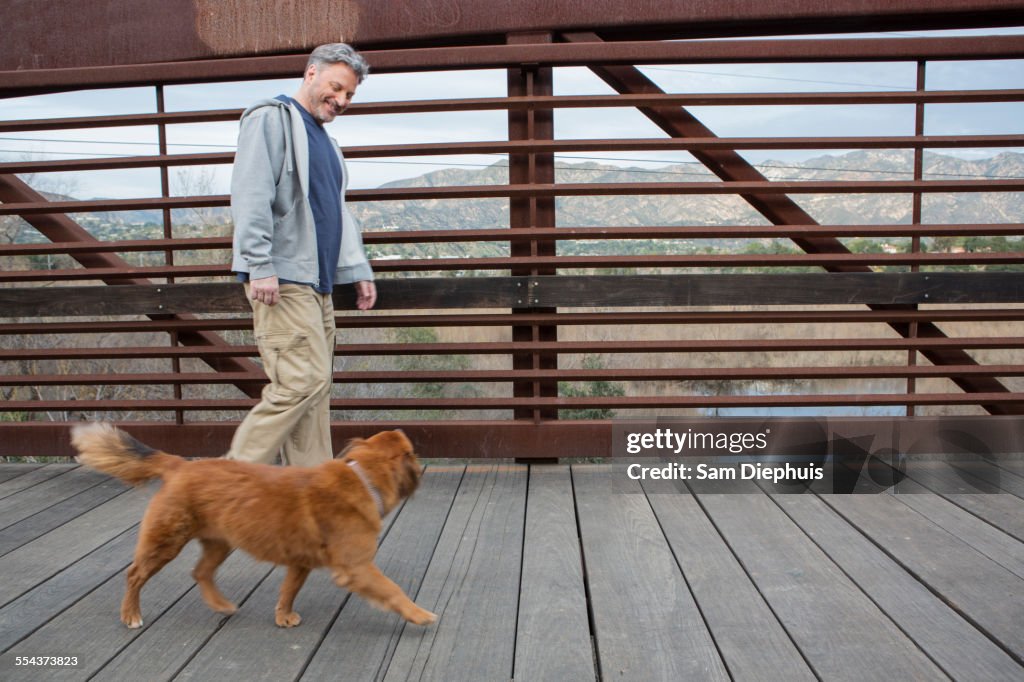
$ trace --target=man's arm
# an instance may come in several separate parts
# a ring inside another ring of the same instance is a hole
[[[273,206],[283,150],[274,149],[284,144],[280,118],[272,107],[259,109],[242,119],[231,181],[231,210],[234,223],[233,256],[233,269],[249,273],[250,281],[255,284],[260,280],[274,280],[273,285],[276,289],[276,271],[272,263],[271,248],[274,227]],[[264,288],[256,284],[255,289]]]

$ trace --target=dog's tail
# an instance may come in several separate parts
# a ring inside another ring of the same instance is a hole
[[[96,422],[74,426],[71,431],[71,443],[79,452],[77,460],[84,465],[115,477],[131,485],[138,485],[158,477],[184,463],[182,458],[155,450],[141,443],[128,434],[107,423]]]

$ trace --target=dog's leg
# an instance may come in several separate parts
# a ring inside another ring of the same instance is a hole
[[[137,546],[135,558],[127,572],[127,586],[121,609],[121,621],[130,628],[139,628],[143,624],[140,606],[140,593],[146,582],[169,562],[177,556],[188,539],[181,541],[176,536],[154,542],[143,533]]]
[[[290,565],[280,589],[279,599],[275,609],[275,621],[277,626],[289,628],[299,625],[301,621],[300,615],[293,611],[293,603],[295,597],[303,585],[310,572],[310,568],[302,566]]]
[[[225,541],[210,539],[200,539],[203,551],[201,557],[192,572],[193,577],[200,588],[203,601],[215,612],[231,614],[237,610],[236,606],[222,594],[216,586],[214,580],[215,572],[231,552],[231,547]]]
[[[140,593],[146,582],[169,562],[176,557],[194,534],[194,522],[186,515],[179,512],[168,499],[165,487],[153,498],[142,520],[133,562],[127,572],[127,586],[121,609],[121,621],[130,628],[139,628],[143,624],[140,607]]]
[[[378,608],[396,612],[406,620],[417,625],[427,625],[437,620],[436,615],[418,606],[392,581],[388,578],[372,563],[362,566],[341,570],[335,569],[335,580],[339,585],[364,598]],[[337,578],[344,575],[344,583]]]

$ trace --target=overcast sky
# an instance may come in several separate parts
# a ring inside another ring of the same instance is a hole
[[[835,63],[671,66],[642,67],[643,72],[666,91],[683,93],[914,90],[917,67],[912,63]],[[910,105],[852,107],[834,106],[695,107],[690,110],[719,136],[913,135],[914,107]],[[345,146],[392,143],[501,140],[507,137],[506,113],[498,111],[384,116],[341,116],[328,129]],[[156,127],[0,134],[0,158],[4,161],[155,154]],[[356,102],[505,96],[505,71],[372,75],[359,87]],[[0,120],[146,113],[155,111],[154,88],[133,88],[0,100]],[[927,106],[926,135],[1024,133],[1024,103]],[[240,108],[262,97],[295,93],[299,78],[273,81],[167,87],[165,97],[169,111]],[[41,188],[85,198],[100,197],[120,198],[158,196],[160,192],[156,169],[36,176]],[[665,135],[634,109],[556,110],[555,135],[559,138],[661,137]],[[1024,89],[1024,60],[980,62],[930,62],[926,86],[931,89]],[[491,165],[504,156],[472,156],[350,161],[351,188],[370,187],[454,165],[469,167]],[[237,129],[236,122],[173,126],[168,129],[172,154],[233,150]],[[652,167],[693,160],[687,153],[630,153],[559,155],[565,164],[587,157],[622,166]],[[205,185],[214,193],[226,193],[230,167],[216,166],[185,172],[171,169],[174,193],[189,193]],[[585,68],[555,69],[555,94],[612,94],[612,90]],[[804,159],[830,152],[802,151],[743,152],[751,161]],[[964,155],[989,156],[999,151],[989,149],[954,152]],[[972,32],[1024,34],[1024,28]]]

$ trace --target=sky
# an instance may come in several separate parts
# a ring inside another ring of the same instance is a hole
[[[833,63],[829,64],[746,64],[639,67],[668,93],[872,91],[914,90],[916,67],[913,63]],[[829,106],[695,107],[689,110],[719,136],[911,135],[914,127],[914,105],[874,105],[869,107]],[[343,115],[328,126],[329,131],[343,146],[406,143],[503,140],[507,138],[507,117],[504,111],[369,116]],[[0,161],[156,154],[157,131],[154,126],[0,134]],[[505,71],[489,70],[451,73],[373,74],[357,89],[356,102],[505,96]],[[0,120],[149,113],[155,111],[155,90],[150,87],[69,93],[0,100]],[[82,198],[126,198],[160,196],[159,176],[156,169],[36,175],[29,181],[43,189]],[[926,108],[926,135],[1024,133],[1024,103],[931,105]],[[300,80],[294,79],[166,87],[165,98],[168,111],[241,108],[262,97],[294,93]],[[633,108],[556,110],[555,138],[664,137],[664,133]],[[928,89],[1024,89],[1024,60],[931,62],[926,70]],[[482,167],[504,160],[502,155],[465,155],[461,156],[349,161],[350,188],[368,188],[446,167]],[[171,153],[193,153],[234,150],[236,122],[171,126],[168,133]],[[231,167],[225,165],[171,170],[172,194],[227,193]],[[648,168],[694,161],[685,151],[560,154],[562,164],[594,159],[612,165]],[[557,68],[554,75],[555,95],[615,94],[586,68]],[[772,151],[742,152],[752,163],[797,161],[843,151]],[[954,34],[1024,34],[1024,27],[958,32]],[[988,157],[1003,149],[943,151],[969,157]],[[901,36],[949,35],[954,33],[922,32],[891,34]]]

